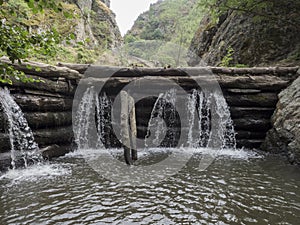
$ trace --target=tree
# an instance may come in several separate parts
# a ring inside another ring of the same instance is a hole
[[[291,25],[299,27],[300,25],[300,12],[299,14],[300,6],[300,0],[287,0],[283,1],[273,0],[203,0],[200,4],[201,6],[205,6],[213,17],[217,18],[229,10],[245,14],[252,15],[255,19],[260,20],[268,20],[275,23],[275,24],[279,21],[288,25]]]
[[[25,18],[29,16],[24,11],[25,6],[30,9],[32,14],[43,13],[45,9],[50,9],[57,13],[63,13],[66,18],[72,17],[68,12],[64,12],[61,4],[56,0],[0,0],[0,14],[1,18],[0,25],[0,56],[7,56],[12,63],[16,62],[20,63],[31,55],[41,54],[50,56],[56,53],[57,46],[62,40],[62,38],[56,30],[52,28],[50,28],[41,32],[32,31],[17,18]],[[0,62],[0,83],[5,83],[12,84],[14,79],[24,82],[34,82],[35,80],[26,76],[22,71],[17,71],[10,65],[6,63]],[[73,39],[73,36],[69,37]]]

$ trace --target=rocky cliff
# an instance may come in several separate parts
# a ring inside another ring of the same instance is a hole
[[[76,32],[77,40],[84,40],[87,38],[91,39],[92,44],[96,46],[98,45],[105,46],[109,48],[116,47],[120,45],[122,41],[121,35],[115,19],[115,14],[111,11],[110,6],[110,0],[71,0],[70,3],[74,3],[80,10],[80,15],[79,20],[76,27]]]
[[[255,13],[239,12],[230,10],[218,18],[216,23],[210,16],[206,16],[202,21],[192,41],[190,50],[198,55],[203,61],[209,65],[220,65],[225,56],[230,54],[230,66],[241,65],[255,66],[270,65],[299,65],[300,61],[300,45],[299,26],[299,22],[297,18],[300,18],[300,5],[299,1],[294,1],[293,3],[277,2],[273,8],[263,11],[262,16]],[[196,65],[200,59],[190,58],[189,65]],[[272,9],[272,13],[268,12]]]
[[[262,147],[266,150],[275,153],[282,153],[288,156],[290,162],[300,164],[300,142],[299,138],[300,132],[300,76],[290,86],[279,94],[279,100],[277,104],[277,108],[272,118],[272,124],[273,128],[268,132],[267,137]]]

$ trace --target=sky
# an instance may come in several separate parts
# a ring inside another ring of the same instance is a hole
[[[141,13],[147,11],[149,8],[151,3],[154,3],[158,1],[156,0],[111,0],[111,7],[112,11],[116,14],[116,19],[122,35],[123,35],[131,28],[134,23],[134,22]]]

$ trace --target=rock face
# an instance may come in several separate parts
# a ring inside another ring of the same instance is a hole
[[[300,46],[299,25],[292,20],[278,18],[278,20],[272,19],[268,17],[258,20],[256,15],[244,14],[230,11],[220,17],[218,23],[214,23],[210,17],[206,16],[202,21],[193,39],[189,50],[199,56],[206,64],[216,66],[220,65],[225,55],[227,55],[229,49],[233,48],[232,60],[229,66],[234,66],[238,64],[242,64],[250,66],[279,65],[286,65],[290,66],[299,64],[300,60]],[[277,17],[288,17],[289,13],[299,14],[299,10],[293,9],[300,5],[295,1],[295,5],[287,5],[285,10],[278,9]],[[190,65],[195,65],[199,63],[199,59],[191,58],[189,62]]]
[[[91,44],[95,46],[100,46],[104,47],[113,48],[119,46],[122,42],[122,38],[118,27],[115,18],[115,14],[111,11],[110,6],[110,0],[72,0],[71,2],[75,4],[80,10],[81,16],[77,25],[76,30],[77,41],[85,40],[87,38],[91,39]]]
[[[101,2],[102,2],[108,7],[110,7],[110,0],[101,0]]]
[[[299,137],[300,133],[300,76],[288,87],[279,94],[279,101],[277,104],[277,108],[272,118],[272,123],[273,127],[268,133],[265,141],[262,147],[266,150],[277,153],[282,153],[286,154],[289,158],[290,162],[295,162],[300,164],[300,141]]]

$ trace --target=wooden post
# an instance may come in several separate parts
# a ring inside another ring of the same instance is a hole
[[[136,138],[137,134],[136,121],[135,107],[134,100],[131,96],[127,96],[129,97],[129,115],[130,115],[129,119],[130,123],[130,127],[131,135],[130,134],[131,140],[131,148],[132,160],[136,161],[138,159],[137,152]]]
[[[134,99],[130,96],[129,96],[127,92],[123,91],[120,92],[121,100],[121,138],[124,148],[124,154],[125,160],[127,164],[132,165],[134,160],[137,160],[136,137],[137,131],[136,127],[135,108],[134,103]]]

